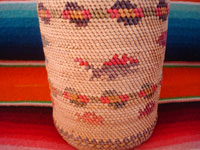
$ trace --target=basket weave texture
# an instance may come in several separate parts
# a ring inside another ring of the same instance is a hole
[[[157,116],[157,109],[160,92],[162,77],[162,70],[165,53],[168,23],[169,5],[169,0],[38,0],[37,7],[44,50],[53,106],[53,116],[55,125],[58,131],[67,142],[77,148],[83,150],[92,150],[103,149],[108,150],[117,149],[121,150],[128,149],[139,145],[148,139],[151,135],[156,124]]]

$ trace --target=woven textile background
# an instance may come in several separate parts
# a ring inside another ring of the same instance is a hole
[[[61,150],[59,149],[76,150],[63,140],[56,130],[53,124],[51,102],[46,70],[44,66],[42,45],[36,8],[36,0],[0,0],[0,150]],[[151,138],[144,144],[136,148],[136,150],[200,150],[200,92],[200,35],[200,0],[172,0],[170,11],[166,58],[166,62],[163,71],[163,83],[159,105],[159,116],[157,125]]]
[[[46,73],[43,62],[9,62],[6,60],[43,60],[43,56],[42,45],[35,0],[22,0],[24,1],[12,0],[7,1],[3,0],[0,0],[0,69],[0,90],[3,92],[0,95],[0,101],[2,105],[7,105],[19,103],[20,105],[24,104],[29,105],[37,104],[38,105],[47,106],[51,105],[47,80]],[[167,46],[166,57],[166,61],[193,61],[188,66],[188,62],[180,62],[176,63],[172,62],[165,64],[163,87],[161,93],[161,99],[160,103],[164,103],[180,101],[196,101],[200,99],[200,90],[198,90],[200,86],[200,81],[198,75],[200,71],[200,63],[196,62],[200,60],[200,0],[194,0],[176,1],[172,0],[170,8],[169,25]],[[35,76],[41,76],[41,78],[35,78]],[[13,94],[9,94],[11,89]]]

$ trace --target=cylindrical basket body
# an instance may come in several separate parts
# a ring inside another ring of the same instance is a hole
[[[55,125],[58,131],[61,135],[68,143],[77,148],[83,150],[94,150],[101,149],[105,150],[120,149],[118,150],[129,149],[139,145],[148,139],[151,135],[156,124],[157,116],[157,109],[160,92],[162,76],[162,70],[166,45],[169,5],[169,0],[38,0],[37,6],[41,32],[45,56],[53,107],[53,116]]]

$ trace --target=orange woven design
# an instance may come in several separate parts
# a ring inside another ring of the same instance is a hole
[[[81,150],[112,149],[128,149],[136,146],[147,140],[151,135],[156,124],[157,114],[157,105],[160,93],[162,74],[162,70],[164,58],[167,34],[167,29],[169,9],[169,0],[151,0],[147,1],[135,0],[56,0],[52,1],[48,0],[38,0],[38,11],[44,49],[46,60],[46,68],[48,72],[48,76],[53,104],[53,117],[58,131],[68,143]]]

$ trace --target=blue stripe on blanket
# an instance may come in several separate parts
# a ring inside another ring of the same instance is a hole
[[[37,15],[36,7],[36,3],[5,3],[0,5],[0,59],[43,59],[42,45],[40,36],[39,25]],[[200,37],[200,5],[177,4],[173,3],[171,6],[169,21],[168,41],[167,46],[166,56],[166,60],[172,60],[195,61],[200,61],[200,43],[199,45]]]
[[[200,5],[196,5],[178,4],[171,4],[170,10],[168,36],[167,47],[166,56],[166,60],[174,60],[193,61],[200,61],[200,42],[199,44],[200,38]]]

